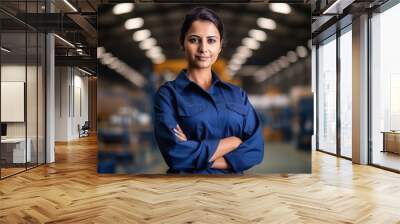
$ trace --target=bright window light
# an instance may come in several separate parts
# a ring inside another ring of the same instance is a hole
[[[265,29],[272,30],[276,29],[276,22],[274,20],[267,18],[262,17],[257,19],[257,25],[261,28]]]
[[[124,25],[127,30],[137,29],[142,27],[144,23],[144,20],[142,18],[138,17],[139,18],[132,18],[127,20]]]
[[[115,15],[119,15],[131,12],[134,8],[134,4],[132,3],[122,3],[115,5],[113,8],[113,12]]]

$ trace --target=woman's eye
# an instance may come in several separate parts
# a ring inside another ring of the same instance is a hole
[[[197,43],[198,41],[198,39],[194,38],[190,38],[189,41],[191,43]]]
[[[214,43],[217,41],[214,39],[208,39],[208,43],[211,43],[209,44]]]

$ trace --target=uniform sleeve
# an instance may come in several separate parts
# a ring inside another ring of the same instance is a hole
[[[262,162],[264,155],[264,143],[263,139],[261,123],[259,119],[255,110],[250,103],[246,94],[243,92],[245,104],[248,112],[245,119],[242,142],[238,148],[223,156],[229,164],[232,170],[236,172],[241,172],[250,168]]]
[[[154,128],[155,138],[159,148],[167,164],[171,169],[181,171],[192,169],[206,169],[211,167],[212,163],[208,162],[215,152],[219,143],[219,139],[208,139],[201,141],[197,141],[188,139],[187,141],[180,141],[175,135],[172,129],[178,124],[177,120],[175,107],[170,88],[163,85],[156,94],[154,100]]]

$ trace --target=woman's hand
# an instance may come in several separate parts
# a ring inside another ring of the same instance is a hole
[[[228,163],[227,162],[224,157],[219,157],[221,158],[216,159],[213,163],[211,167],[211,168],[218,169],[228,169],[230,168]]]
[[[242,142],[243,141],[239,138],[235,136],[231,136],[229,137],[228,137],[221,139],[220,140],[216,150],[214,154],[211,158],[209,162],[215,161],[216,159],[220,158],[226,154],[236,149]]]
[[[187,137],[186,136],[180,127],[178,123],[176,127],[176,128],[173,129],[174,133],[178,138],[179,140],[183,141],[187,141]]]

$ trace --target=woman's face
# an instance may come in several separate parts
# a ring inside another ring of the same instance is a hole
[[[221,47],[220,34],[216,26],[212,22],[203,20],[195,20],[192,24],[185,36],[184,42],[184,46],[185,54],[189,64],[189,67],[196,68],[210,68],[215,61],[217,60],[218,56],[221,51]]]

